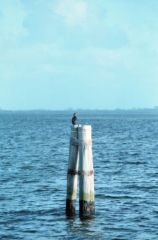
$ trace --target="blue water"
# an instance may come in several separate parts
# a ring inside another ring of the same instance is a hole
[[[96,210],[96,215],[94,219],[87,221],[80,221],[78,214],[74,220],[66,219],[65,214],[66,180],[70,130],[70,118],[71,116],[69,112],[46,112],[41,113],[35,112],[29,113],[25,112],[17,113],[0,113],[0,239],[9,240],[20,239],[27,240],[72,239],[76,239],[139,240],[158,240],[158,115],[116,115],[91,112],[93,113],[80,114],[80,122],[91,124],[93,128],[93,150],[95,174]],[[78,201],[76,206],[78,210]]]

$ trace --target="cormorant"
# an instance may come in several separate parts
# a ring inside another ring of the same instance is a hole
[[[76,125],[77,117],[75,112],[72,117],[72,124],[75,125]]]

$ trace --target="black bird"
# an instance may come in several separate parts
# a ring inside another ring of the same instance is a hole
[[[77,119],[76,113],[74,113],[72,117],[72,124],[75,125],[76,125]]]

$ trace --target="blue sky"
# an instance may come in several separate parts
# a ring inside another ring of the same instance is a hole
[[[158,0],[88,0],[0,0],[0,107],[6,109],[60,109],[75,108],[104,109],[150,107],[158,105],[158,19],[157,15],[158,11]]]

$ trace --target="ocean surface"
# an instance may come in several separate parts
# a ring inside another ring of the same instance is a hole
[[[71,116],[71,112],[0,112],[0,240],[12,240],[16,239],[29,240],[76,239],[139,240],[158,240],[158,115],[134,114],[106,114],[102,112],[97,112],[79,113],[79,122],[83,124],[91,124],[93,129],[93,150],[95,177],[95,200],[96,214],[94,219],[85,221],[81,221],[77,214],[75,219],[67,219],[65,214],[66,183],[69,146],[70,128],[71,124],[70,120]],[[75,207],[78,209],[78,200]]]

